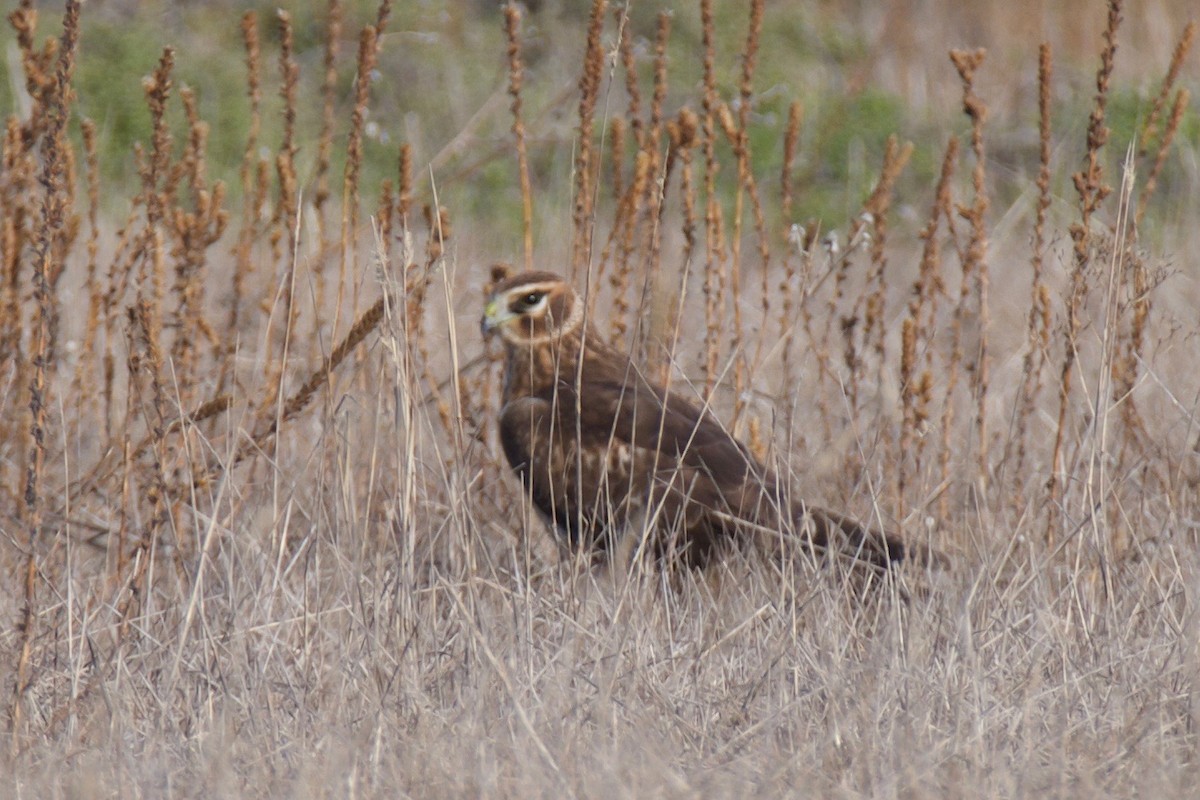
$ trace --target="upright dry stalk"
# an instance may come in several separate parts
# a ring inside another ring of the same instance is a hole
[[[716,193],[716,175],[718,167],[715,153],[718,104],[715,73],[715,27],[711,0],[701,0],[703,87],[701,141],[704,158],[705,220],[705,266],[703,288],[705,303],[705,327],[703,368],[705,377],[704,398],[708,397],[714,388],[717,376],[721,329],[723,320],[722,307],[724,292],[724,256],[721,250],[721,215]]]
[[[10,183],[11,191],[0,193],[0,245],[0,362],[19,370],[24,359],[21,354],[23,329],[21,305],[22,301],[21,269],[26,229],[25,220],[30,212],[27,205],[34,179],[33,159],[29,158],[20,124],[15,116],[10,116],[7,121],[0,158],[0,168]]]
[[[792,179],[795,157],[798,145],[803,115],[803,105],[798,101],[793,101],[789,107],[788,121],[784,139],[780,183],[781,205],[785,224],[790,224],[792,220],[793,194]]]
[[[916,434],[925,420],[921,388],[917,377],[918,361],[918,320],[920,311],[919,306],[902,321],[899,373],[901,392],[902,422],[899,438],[898,456],[894,470],[895,495],[898,516],[903,517],[905,512],[907,481],[910,462],[916,472],[921,466],[920,454],[912,452],[914,440],[920,442],[922,438]],[[921,300],[918,295],[910,304],[910,308]]]
[[[188,143],[180,165],[191,187],[191,209],[174,208],[167,227],[177,241],[173,250],[176,278],[174,288],[177,300],[174,315],[175,336],[171,351],[178,390],[176,401],[186,407],[193,405],[193,373],[200,341],[207,341],[215,354],[221,354],[223,347],[206,319],[205,305],[207,249],[222,237],[229,216],[223,207],[224,185],[219,181],[209,188],[206,173],[206,150],[208,127],[199,117],[194,93],[186,87],[180,92],[189,126]]]
[[[1011,447],[1016,447],[1012,473],[1018,480],[1016,488],[1018,496],[1022,491],[1021,479],[1027,455],[1028,424],[1042,387],[1044,369],[1048,355],[1051,320],[1050,293],[1042,278],[1046,243],[1046,220],[1051,201],[1050,186],[1051,131],[1051,84],[1053,72],[1052,52],[1049,43],[1042,43],[1039,52],[1038,85],[1039,141],[1039,168],[1037,182],[1038,198],[1035,210],[1033,249],[1031,260],[1032,279],[1030,312],[1027,327],[1027,349],[1023,359],[1021,388],[1017,399],[1013,429],[1005,448],[1003,463],[1007,466]]]
[[[987,261],[987,232],[985,216],[989,206],[986,184],[986,166],[983,130],[988,111],[987,107],[974,91],[974,77],[987,52],[981,49],[973,52],[953,51],[951,57],[963,83],[963,108],[971,122],[971,148],[975,163],[972,173],[973,204],[961,212],[970,225],[968,246],[963,266],[964,276],[969,273],[974,277],[977,345],[971,359],[976,407],[975,425],[977,437],[977,479],[981,490],[986,489],[989,470],[989,454],[987,404],[989,377],[988,328],[990,322],[989,299],[989,273]]]
[[[749,25],[746,29],[746,40],[742,50],[742,76],[738,83],[738,117],[736,137],[733,141],[733,156],[737,161],[738,178],[737,190],[733,192],[733,250],[730,262],[730,281],[733,306],[733,341],[731,346],[736,357],[733,367],[733,388],[737,401],[733,407],[734,421],[742,409],[745,386],[744,362],[742,351],[745,332],[742,317],[742,223],[746,193],[753,192],[757,206],[757,193],[754,189],[754,176],[750,171],[750,108],[754,92],[754,73],[758,57],[758,38],[762,31],[763,0],[751,0]],[[760,223],[758,241],[761,247],[766,247]],[[767,258],[763,257],[763,276],[767,271]],[[761,222],[762,210],[758,206],[756,218]],[[766,292],[761,301],[767,302]]]
[[[593,143],[594,118],[601,83],[604,57],[601,37],[607,0],[593,0],[587,31],[583,68],[580,80],[579,129],[575,166],[575,189],[573,220],[573,249],[571,265],[571,278],[577,278],[590,259],[594,229],[593,209],[595,188],[594,184]]]
[[[522,111],[521,93],[524,67],[520,47],[520,8],[514,3],[507,3],[504,9],[506,38],[508,43],[509,77],[509,93],[512,99],[511,110],[513,118],[512,131],[515,140],[522,200],[523,241],[525,266],[527,270],[533,269],[532,197],[526,145],[526,134]]]
[[[376,20],[374,26],[375,40],[377,51],[382,44],[382,37],[384,36],[391,14],[391,0],[380,0],[376,13]]]
[[[651,101],[649,125],[643,149],[656,154],[662,137],[664,115],[663,110],[668,86],[667,65],[667,45],[669,40],[671,27],[671,13],[663,10],[658,16],[655,41],[654,74],[653,91]]]
[[[150,517],[143,522],[137,547],[136,568],[126,589],[126,596],[116,604],[120,622],[119,636],[123,637],[131,623],[134,612],[140,609],[147,592],[148,566],[162,530],[167,529],[175,531],[177,543],[184,544],[176,517],[176,508],[167,479],[167,466],[163,460],[170,454],[162,445],[170,424],[166,388],[160,336],[161,330],[152,301],[139,291],[127,314],[128,353],[127,364],[131,395],[140,407],[147,407],[148,449],[151,459],[149,485],[143,488],[151,507]],[[175,548],[176,568],[182,568],[180,548]],[[149,403],[144,398],[148,387],[150,395]]]
[[[802,289],[797,270],[798,260],[804,256],[797,247],[789,247],[783,259],[784,273],[777,288],[781,298],[779,324],[781,335],[786,338],[781,357],[783,378],[781,385],[788,388],[794,384],[791,355],[795,338],[793,334],[795,316],[797,308],[797,292]],[[800,233],[800,226],[793,226],[792,217],[793,194],[792,187],[792,176],[802,121],[802,105],[797,101],[790,105],[783,146],[780,186],[783,231],[790,243],[793,231]]]
[[[1151,165],[1132,217],[1131,230],[1118,232],[1129,236],[1122,259],[1128,266],[1121,274],[1132,311],[1127,337],[1120,346],[1120,353],[1114,356],[1113,371],[1113,399],[1120,405],[1127,438],[1144,429],[1133,392],[1140,374],[1147,325],[1150,317],[1152,281],[1145,260],[1134,251],[1142,218],[1157,187],[1157,182],[1189,101],[1189,91],[1185,88],[1176,92],[1165,126],[1154,150]],[[1149,140],[1156,135],[1163,107],[1172,90],[1184,60],[1191,47],[1196,31],[1195,23],[1189,23],[1180,38],[1142,134],[1142,149],[1138,157],[1143,160],[1148,154]]]
[[[680,196],[682,204],[682,219],[685,244],[685,263],[690,261],[696,252],[697,236],[696,190],[693,177],[693,152],[698,143],[700,121],[694,111],[685,107],[680,110],[676,119],[668,126],[671,157],[680,160]]]
[[[911,142],[902,146],[893,134],[886,143],[880,175],[871,193],[863,203],[863,212],[851,225],[846,253],[839,259],[835,241],[829,241],[830,257],[836,260],[835,288],[829,303],[829,326],[838,321],[843,341],[843,359],[846,369],[842,384],[852,413],[859,409],[859,387],[863,379],[864,355],[868,350],[875,352],[880,370],[883,364],[882,354],[886,259],[884,246],[887,232],[887,220],[895,184],[911,156]],[[855,299],[849,312],[839,317],[838,309],[849,272],[851,254],[865,246],[869,246],[871,263],[864,288]]]
[[[9,719],[14,753],[18,750],[23,716],[22,702],[29,685],[31,648],[38,614],[37,599],[38,551],[40,547],[43,506],[41,483],[46,447],[46,426],[48,354],[53,350],[50,323],[54,316],[56,299],[51,293],[51,276],[63,266],[52,262],[56,254],[55,243],[64,230],[67,212],[67,142],[65,132],[72,100],[71,86],[79,29],[80,0],[68,0],[64,11],[63,24],[52,90],[42,111],[46,116],[42,145],[42,167],[39,179],[43,195],[33,251],[35,312],[32,346],[33,371],[30,386],[30,428],[32,443],[26,470],[23,505],[26,534],[23,605],[17,628],[18,653],[11,698]]]
[[[737,177],[734,198],[733,223],[729,281],[733,320],[731,351],[734,357],[733,380],[735,403],[733,418],[736,423],[744,404],[745,376],[745,360],[742,353],[745,334],[741,304],[742,237],[745,197],[753,178],[750,170],[749,115],[753,91],[753,76],[756,64],[764,5],[763,0],[751,0],[748,30],[742,53],[742,71],[739,86],[739,100],[736,126],[734,126],[728,108],[722,104],[719,116],[726,134],[730,139],[736,162]]]
[[[955,409],[954,397],[961,369],[965,367],[971,375],[975,406],[974,424],[977,448],[977,479],[981,489],[986,486],[988,449],[986,419],[987,363],[987,299],[988,279],[986,268],[986,223],[984,216],[987,208],[982,127],[986,117],[986,108],[974,93],[974,75],[986,55],[984,50],[969,52],[956,50],[949,54],[963,83],[963,109],[972,122],[972,150],[976,163],[972,174],[974,201],[970,207],[960,207],[959,214],[966,219],[971,228],[966,251],[961,254],[961,280],[952,321],[950,361],[941,424],[942,437],[941,470],[943,483],[950,481],[951,457]],[[975,349],[970,353],[965,352],[965,325],[972,324],[977,337]],[[948,495],[943,493],[939,511],[944,517],[948,511]]]
[[[663,11],[658,14],[654,49],[652,90],[648,122],[642,129],[638,161],[647,158],[647,176],[645,207],[647,241],[643,257],[645,290],[643,297],[650,311],[644,315],[646,335],[639,337],[643,361],[664,384],[669,375],[679,311],[683,296],[682,285],[669,285],[662,271],[663,222],[666,207],[665,197],[676,155],[672,144],[665,162],[659,152],[664,130],[663,110],[668,86],[667,63],[667,45],[670,34],[670,12]],[[678,278],[680,282],[685,281],[690,270],[695,241],[694,199],[686,199],[694,193],[689,188],[684,190],[684,231],[687,244],[683,262],[685,268]],[[680,109],[680,120],[686,111],[691,121],[689,131],[680,137],[688,142],[683,160],[686,177],[682,178],[684,186],[691,186],[690,150],[695,144],[696,117],[689,109]]]
[[[257,23],[254,12],[248,11],[243,14],[241,25],[245,55],[246,77],[246,92],[250,107],[250,115],[239,173],[242,195],[242,215],[234,249],[234,267],[231,282],[231,296],[225,326],[225,350],[217,386],[218,392],[223,392],[233,373],[233,358],[239,345],[242,309],[246,301],[245,294],[247,280],[254,270],[253,247],[266,198],[266,182],[258,180],[261,163],[257,152],[261,123],[261,102],[260,53]]]
[[[686,106],[666,125],[668,149],[665,165],[660,171],[660,159],[655,151],[644,149],[637,154],[635,181],[644,183],[647,247],[644,255],[643,308],[638,324],[643,335],[639,337],[640,356],[643,363],[656,377],[659,383],[666,384],[669,379],[674,346],[678,336],[678,321],[696,246],[696,202],[692,168],[692,152],[697,145],[698,117]],[[683,269],[672,283],[663,276],[661,253],[666,210],[665,200],[672,174],[680,172],[680,202],[682,206],[682,231],[685,244],[682,259]],[[657,137],[652,125],[646,134],[647,145]],[[630,239],[623,246],[633,247]],[[623,253],[623,258],[628,259],[629,253]]]
[[[884,306],[887,288],[885,279],[887,264],[886,249],[889,215],[896,182],[911,157],[913,146],[910,141],[900,145],[896,135],[891,135],[885,144],[884,159],[879,180],[862,208],[867,216],[862,225],[870,225],[869,251],[871,264],[867,277],[866,292],[857,299],[854,313],[863,315],[863,345],[873,348],[882,369],[886,333]]]
[[[1150,112],[1143,125],[1138,141],[1138,159],[1143,160],[1149,155],[1151,145],[1158,135],[1158,127],[1162,120],[1162,114],[1168,99],[1177,80],[1184,61],[1193,44],[1196,33],[1196,24],[1193,20],[1187,24],[1177,43],[1159,91],[1153,100]]]
[[[385,177],[380,183],[379,198],[376,211],[374,216],[378,227],[378,256],[382,264],[387,265],[391,263],[391,258],[393,235],[393,227],[396,211],[396,203],[393,180]]]
[[[741,305],[740,242],[742,238],[741,219],[744,213],[744,198],[749,197],[760,267],[759,305],[762,319],[768,318],[771,310],[770,259],[770,248],[765,216],[756,180],[750,167],[749,134],[736,123],[727,108],[723,105],[719,117],[722,128],[734,152],[737,162],[739,188],[735,193],[735,219],[733,235],[735,242],[732,252],[731,267],[731,295],[734,306],[734,329],[731,345],[733,352],[739,354],[734,363],[734,385],[736,398],[733,419],[735,424],[744,406],[745,374],[743,344],[745,333],[740,309]],[[757,336],[755,351],[748,361],[751,374],[756,370],[763,355],[767,335]]]
[[[328,0],[325,27],[325,46],[323,56],[323,76],[321,88],[322,106],[321,124],[317,150],[315,173],[315,189],[313,197],[313,207],[318,228],[319,252],[326,253],[331,243],[324,207],[330,195],[329,178],[328,174],[332,152],[335,120],[334,116],[337,84],[337,64],[342,28],[342,0]],[[323,282],[318,271],[318,308],[325,308]]]
[[[1169,67],[1140,135],[1138,157],[1141,161],[1149,156],[1151,144],[1157,136],[1157,145],[1154,149],[1151,168],[1147,172],[1147,177],[1140,194],[1134,219],[1135,234],[1140,224],[1150,200],[1153,195],[1169,149],[1189,102],[1190,93],[1184,88],[1175,93],[1167,123],[1162,135],[1158,137],[1158,128],[1161,123],[1163,110],[1178,78],[1179,73],[1195,39],[1197,27],[1195,22],[1189,22],[1176,45]]]
[[[1134,218],[1134,229],[1137,230],[1153,195],[1157,188],[1157,182],[1176,134],[1190,101],[1190,92],[1185,87],[1176,93],[1164,132],[1155,151],[1153,161],[1142,190],[1139,196],[1137,208]]]
[[[294,35],[290,14],[278,9],[277,16],[280,28],[280,47],[279,66],[281,74],[280,94],[284,103],[283,117],[284,124],[280,148],[276,158],[276,170],[279,183],[279,199],[272,232],[272,242],[286,241],[287,245],[282,254],[285,270],[279,284],[282,295],[282,320],[283,334],[279,341],[286,340],[294,326],[297,309],[294,302],[293,289],[295,282],[294,268],[297,262],[297,237],[293,233],[298,215],[300,189],[295,167],[295,159],[298,149],[296,142],[296,127],[298,111],[299,66],[294,57]],[[278,380],[278,375],[272,373],[272,384]],[[279,364],[276,371],[282,371],[283,365]]]
[[[160,312],[165,290],[165,258],[162,229],[170,203],[172,188],[170,181],[171,136],[166,115],[166,105],[173,85],[171,76],[174,64],[174,50],[165,47],[155,72],[143,85],[152,123],[152,148],[141,175],[146,215],[146,227],[134,253],[141,266],[141,277],[149,280],[151,305],[156,326],[161,326]],[[150,266],[147,270],[145,256],[148,249]]]
[[[624,117],[617,115],[612,118],[609,131],[609,140],[611,179],[611,189],[613,198],[618,204],[623,200],[625,189],[623,163],[628,127],[627,123]]]
[[[630,308],[627,294],[633,265],[633,254],[639,222],[646,199],[652,192],[652,173],[654,158],[646,151],[638,151],[631,182],[619,206],[614,224],[613,237],[619,244],[615,268],[610,281],[613,291],[613,305],[610,320],[613,344],[618,345],[623,341],[628,327],[628,319]]]
[[[658,155],[639,148],[635,152],[630,187],[625,191],[622,167],[624,157],[627,125],[625,119],[618,115],[613,118],[609,131],[612,137],[609,146],[616,211],[610,235],[603,248],[595,278],[600,279],[615,244],[617,255],[609,282],[612,288],[612,312],[610,316],[610,339],[617,346],[624,341],[629,327],[630,305],[629,290],[632,280],[636,242],[644,241],[644,252],[653,252],[653,222],[657,217],[650,208],[656,207],[655,190],[650,176],[659,163]],[[617,27],[617,42],[616,53],[624,69],[627,100],[626,112],[640,130],[640,98],[627,7],[613,9],[613,17]],[[654,278],[651,268],[642,272],[641,295],[643,304],[647,297],[646,288],[652,285]],[[631,345],[645,355],[644,327],[634,325],[639,335]],[[610,82],[615,80],[616,61],[609,75]]]
[[[1083,301],[1089,285],[1091,260],[1091,217],[1112,190],[1105,182],[1100,154],[1108,139],[1109,130],[1106,124],[1106,107],[1116,48],[1116,37],[1121,19],[1121,0],[1110,0],[1100,64],[1096,79],[1096,94],[1087,130],[1085,167],[1072,177],[1079,200],[1080,220],[1069,227],[1073,245],[1073,264],[1067,301],[1067,318],[1064,330],[1064,353],[1060,372],[1058,416],[1052,452],[1050,477],[1047,482],[1048,510],[1052,517],[1046,529],[1047,544],[1054,541],[1053,509],[1061,506],[1061,493],[1064,479],[1062,457],[1079,335],[1082,327],[1081,312]]]
[[[88,189],[88,237],[86,246],[87,258],[85,289],[88,299],[88,308],[85,329],[72,386],[76,399],[77,418],[81,420],[88,417],[86,410],[92,402],[101,375],[85,375],[89,368],[96,366],[97,362],[94,358],[99,330],[103,294],[97,276],[97,262],[99,246],[99,202],[100,176],[96,142],[96,125],[90,118],[81,122],[81,130],[84,148]]]
[[[368,110],[370,84],[377,53],[375,28],[366,25],[360,34],[355,83],[355,98],[347,144],[347,154],[343,180],[340,252],[340,265],[337,308],[334,331],[337,327],[336,322],[341,312],[342,296],[347,280],[359,219],[358,187],[363,155],[363,136]],[[351,308],[357,310],[359,281],[353,281],[354,291]]]
[[[279,151],[274,162],[279,183],[279,199],[272,222],[270,238],[273,256],[283,258],[284,270],[275,288],[275,301],[282,310],[278,334],[274,328],[274,316],[268,322],[268,345],[270,349],[263,386],[264,390],[258,406],[260,416],[274,415],[282,389],[282,383],[291,336],[295,326],[297,308],[294,302],[295,272],[297,260],[299,189],[295,168],[299,67],[294,56],[294,34],[290,14],[280,8],[277,12],[280,34],[279,66],[281,73],[280,95],[284,103],[283,115],[284,123]],[[286,240],[286,250],[280,246]]]
[[[640,149],[644,144],[645,129],[641,113],[641,94],[639,86],[636,60],[633,43],[633,31],[628,19],[628,6],[614,9],[614,15],[618,24],[619,36],[618,48],[626,80],[625,84],[627,99],[626,115],[629,119],[635,143]]]
[[[412,149],[410,144],[405,143],[399,148],[398,163],[397,214],[403,231],[407,231],[409,227],[408,217],[411,210],[413,181]]]

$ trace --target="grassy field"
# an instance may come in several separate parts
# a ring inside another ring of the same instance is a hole
[[[276,12],[273,4],[116,2],[15,7],[5,45],[0,211],[0,715],[6,723],[0,768],[14,797],[777,796],[863,797],[1192,796],[1200,776],[1199,406],[1200,119],[1187,103],[1200,78],[1188,2],[1100,3],[824,2],[802,12],[763,2],[616,6],[542,2],[520,12],[483,4],[334,2]],[[589,287],[595,323],[643,367],[704,399],[798,494],[939,548],[952,566],[863,582],[830,565],[739,550],[706,572],[612,571],[563,552],[523,498],[495,439],[498,352],[479,338],[478,319],[497,261],[556,270]]]

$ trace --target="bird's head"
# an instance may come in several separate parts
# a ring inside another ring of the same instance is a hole
[[[481,321],[481,329],[485,335],[497,331],[507,343],[517,346],[532,346],[556,340],[577,330],[583,322],[583,302],[570,285],[558,275],[548,272],[526,272],[504,279],[497,284],[488,298]]]

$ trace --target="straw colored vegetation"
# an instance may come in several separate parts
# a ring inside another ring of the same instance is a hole
[[[380,93],[394,51],[420,41],[400,5],[329,2],[302,17],[202,4],[242,37],[240,56],[169,40],[146,75],[108,71],[104,81],[142,89],[138,144],[122,143],[76,79],[88,73],[89,18],[127,5],[66,3],[62,19],[23,0],[12,13],[0,175],[0,662],[1,774],[11,797],[406,796],[1192,796],[1197,785],[1200,713],[1199,519],[1198,122],[1188,103],[1198,75],[1186,3],[1142,3],[1126,27],[1120,3],[1020,4],[1048,43],[1018,60],[984,4],[889,3],[802,16],[763,3],[688,3],[672,14],[606,3],[446,12],[446,71],[413,72],[405,92]],[[592,321],[651,375],[704,402],[797,492],[947,553],[952,566],[866,580],[744,549],[702,571],[608,570],[562,552],[524,499],[496,444],[497,358],[477,334],[482,300],[502,261],[559,271],[588,293]],[[239,62],[240,87],[201,97],[177,72]],[[836,55],[857,22],[885,31],[853,71]],[[204,117],[214,100],[238,113],[217,130]],[[914,141],[870,133],[897,116]],[[842,76],[825,94],[801,75]],[[432,124],[466,107],[457,131]],[[491,72],[470,72],[487,43]],[[210,167],[210,143],[235,157]]]

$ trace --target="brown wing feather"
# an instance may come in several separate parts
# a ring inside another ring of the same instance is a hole
[[[839,514],[799,502],[790,505],[783,497],[776,478],[711,416],[683,398],[662,395],[648,383],[636,388],[605,382],[586,382],[582,387],[587,403],[578,403],[572,387],[563,381],[554,396],[525,397],[507,404],[501,417],[501,438],[508,460],[521,476],[534,504],[556,525],[570,543],[608,550],[631,511],[650,509],[667,531],[659,545],[671,544],[682,551],[688,562],[704,562],[726,541],[750,531],[795,529],[818,550],[833,550],[880,567],[920,554],[898,539]]]

